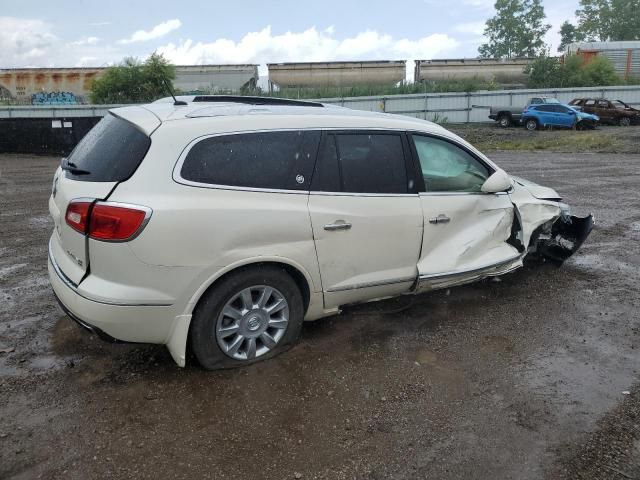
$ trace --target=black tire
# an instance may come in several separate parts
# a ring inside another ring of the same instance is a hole
[[[539,128],[539,124],[537,120],[533,119],[526,119],[524,123],[525,128],[529,131],[533,131],[538,129]]]
[[[621,117],[619,120],[619,125],[625,127],[630,126],[631,124],[631,119],[628,117]]]
[[[502,128],[506,128],[510,127],[512,123],[511,118],[509,115],[505,114],[500,114],[497,119],[496,121],[498,125]]]
[[[299,288],[289,274],[282,268],[275,266],[258,266],[243,269],[230,274],[224,278],[201,298],[194,311],[190,332],[190,341],[192,353],[204,369],[211,370],[240,367],[271,358],[289,349],[298,339],[302,328],[304,313],[303,299]],[[237,360],[227,355],[218,343],[216,336],[216,327],[218,319],[223,307],[236,295],[243,290],[256,285],[265,285],[276,289],[282,293],[288,304],[289,312],[289,320],[284,334],[275,347],[266,353],[250,360]]]

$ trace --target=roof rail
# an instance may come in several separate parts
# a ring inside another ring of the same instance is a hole
[[[219,103],[237,103],[251,105],[270,105],[293,106],[320,107],[325,107],[322,103],[271,97],[245,96],[223,95],[196,95],[193,100],[193,102]]]

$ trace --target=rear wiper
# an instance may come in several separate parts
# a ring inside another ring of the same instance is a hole
[[[61,162],[61,168],[66,171],[68,171],[73,174],[76,175],[87,175],[92,173],[90,171],[79,168],[77,166],[74,162],[70,162],[67,158],[63,158]]]

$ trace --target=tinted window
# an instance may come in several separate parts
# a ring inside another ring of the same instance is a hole
[[[342,191],[340,173],[338,162],[337,150],[334,135],[328,135],[325,138],[319,154],[314,173],[311,190],[315,191],[332,192],[338,192]]]
[[[408,185],[402,139],[401,135],[391,134],[339,134],[335,136],[341,179],[342,191],[354,193],[408,193]]]
[[[560,105],[556,105],[555,107],[555,111],[559,113],[566,113],[564,114],[574,111],[566,107]]]
[[[608,101],[604,100],[600,100],[599,99],[598,104],[599,107],[608,108],[609,104]]]
[[[585,102],[586,107],[587,106],[594,106],[595,104],[595,100],[591,99],[590,99]]]
[[[542,100],[539,98],[533,97],[535,98],[532,98],[530,103],[533,105],[540,104],[542,103]]]
[[[541,111],[550,112],[554,111],[554,106],[552,105],[541,105],[537,107],[536,106],[536,110]]]
[[[182,166],[181,175],[185,180],[209,184],[256,188],[299,190],[308,190],[316,154],[320,133],[316,132],[290,131],[292,132],[273,132],[242,134],[211,137],[201,141],[191,148]]]
[[[66,175],[71,179],[94,182],[114,182],[126,180],[134,173],[146,154],[151,143],[150,138],[132,124],[109,113],[85,136],[68,157],[68,161],[80,169],[91,173],[80,175],[74,175],[67,171]]]
[[[465,150],[447,141],[431,137],[414,135],[413,139],[420,163],[426,189],[429,192],[438,192],[442,191],[453,192],[480,192],[482,186],[490,175],[489,169]]]

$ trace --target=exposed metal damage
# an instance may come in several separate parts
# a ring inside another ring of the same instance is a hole
[[[548,223],[539,228],[532,239],[532,251],[540,255],[548,258],[559,264],[563,262],[576,252],[583,243],[590,233],[594,224],[593,214],[585,217],[580,217],[569,215],[561,215],[557,220]]]

